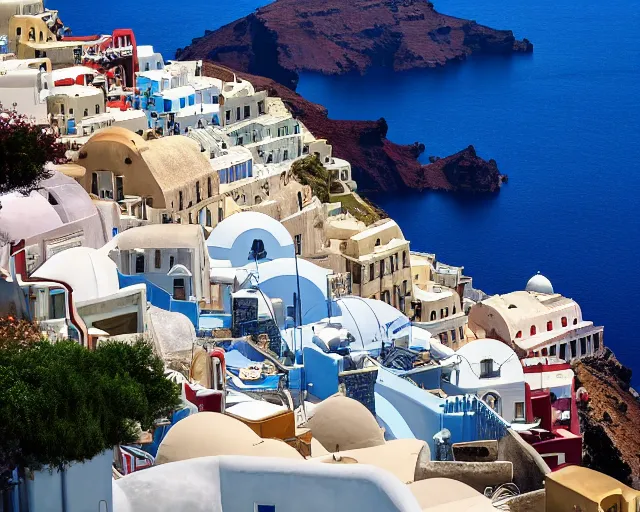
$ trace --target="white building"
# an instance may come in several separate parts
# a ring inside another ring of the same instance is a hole
[[[514,351],[507,345],[500,341],[492,339],[480,339],[467,343],[462,347],[450,358],[442,362],[443,366],[453,365],[446,373],[448,377],[448,382],[457,387],[460,393],[466,393],[475,394],[485,402],[508,422],[524,422],[526,417],[525,404],[525,378],[523,369],[519,359]]]

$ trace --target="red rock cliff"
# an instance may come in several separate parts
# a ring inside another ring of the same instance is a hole
[[[428,0],[277,0],[252,14],[192,41],[191,45],[176,52],[180,60],[205,59],[215,61],[238,70],[268,77],[295,89],[299,71],[311,71],[332,74],[355,72],[364,73],[369,67],[380,66],[400,70],[441,66],[451,61],[459,61],[474,53],[494,53],[531,52],[534,46],[527,40],[517,41],[510,30],[497,30],[466,20],[439,14]]]
[[[400,145],[387,140],[387,122],[383,119],[376,121],[347,121],[330,119],[326,108],[306,100],[290,89],[271,79],[246,73],[239,73],[242,77],[253,83],[257,90],[267,90],[269,95],[280,97],[294,115],[318,138],[325,138],[333,147],[334,156],[345,159],[351,163],[355,179],[361,191],[394,191],[406,189],[433,189],[474,192],[494,192],[498,190],[502,179],[494,160],[486,161],[478,157],[471,146],[454,155],[439,160],[429,165],[422,165],[417,159],[424,149],[423,145],[416,143],[412,145]],[[204,74],[228,81],[233,81],[233,71],[213,63],[204,63]]]
[[[602,355],[581,359],[573,365],[579,384],[585,388],[590,396],[586,406],[582,406],[579,411],[583,440],[583,465],[607,474],[640,490],[640,405],[637,394],[630,387],[631,371],[620,363],[608,348]]]

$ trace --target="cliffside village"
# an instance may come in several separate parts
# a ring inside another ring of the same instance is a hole
[[[28,196],[15,191],[0,196],[0,314],[35,321],[49,341],[71,338],[91,351],[105,339],[147,337],[166,363],[166,376],[182,388],[182,406],[134,445],[114,447],[114,451],[59,473],[36,472],[31,480],[16,485],[8,510],[50,511],[243,510],[423,510],[640,511],[640,493],[609,477],[581,466],[583,446],[577,409],[588,406],[589,391],[577,386],[570,362],[603,351],[603,328],[583,318],[579,304],[557,292],[541,273],[523,280],[523,289],[490,297],[475,289],[463,268],[439,262],[435,254],[414,252],[396,222],[381,215],[358,195],[349,162],[334,156],[332,146],[308,131],[279,98],[269,96],[229,70],[194,61],[168,62],[150,46],[137,45],[133,30],[115,30],[111,35],[71,36],[55,11],[45,9],[41,0],[0,0],[0,116],[20,115],[54,134],[66,146],[68,163],[49,166],[49,176]]]

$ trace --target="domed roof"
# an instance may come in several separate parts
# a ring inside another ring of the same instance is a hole
[[[324,448],[330,452],[342,451],[377,446],[385,444],[383,432],[374,417],[366,407],[359,402],[350,398],[342,396],[333,396],[323,401],[314,409],[314,413],[307,423],[307,427],[311,429],[313,438],[317,439]]]
[[[543,275],[539,272],[531,278],[528,282],[525,289],[526,291],[547,294],[553,294],[554,292],[553,287],[550,281]]]
[[[75,301],[81,302],[107,296],[116,293],[119,289],[117,266],[108,256],[95,249],[87,247],[73,247],[57,253],[47,260],[33,273],[34,277],[42,279],[52,279],[61,281],[71,286]]]
[[[194,458],[209,456],[226,455],[245,455],[292,458],[303,458],[296,450],[282,441],[261,439],[251,428],[239,420],[223,414],[210,412],[199,412],[180,421],[170,429],[160,445],[155,460],[156,464],[161,464]]]

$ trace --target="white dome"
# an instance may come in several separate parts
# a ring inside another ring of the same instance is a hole
[[[539,272],[531,278],[528,282],[525,289],[527,291],[546,294],[553,294],[554,290],[551,282],[544,276]]]

